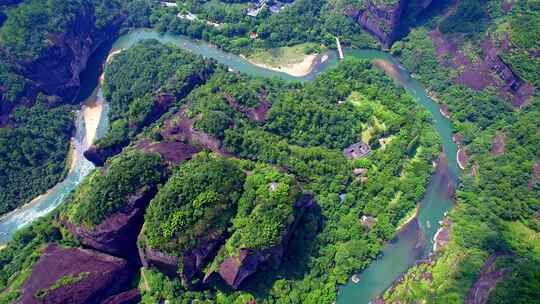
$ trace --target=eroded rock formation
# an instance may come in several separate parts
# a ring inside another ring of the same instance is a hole
[[[36,58],[28,58],[24,59],[7,57],[8,62],[17,62],[17,73],[26,78],[29,84],[22,95],[26,97],[25,100],[32,102],[40,91],[49,96],[55,96],[57,101],[70,102],[78,95],[81,86],[80,75],[85,69],[90,56],[105,42],[115,37],[119,28],[126,16],[119,14],[108,24],[100,28],[96,27],[95,22],[94,9],[87,7],[80,10],[77,16],[73,17],[72,23],[67,32],[59,33],[49,33],[47,38],[49,43],[48,47]],[[11,103],[9,107],[2,107],[0,114],[8,114],[17,103]],[[2,4],[11,4],[19,1],[7,0]]]
[[[85,246],[92,248],[99,251],[124,258],[134,262],[138,261],[136,241],[144,220],[144,213],[149,202],[158,190],[154,187],[144,187],[126,199],[126,204],[121,209],[109,216],[101,223],[93,227],[86,227],[84,224],[77,226],[65,220],[65,224],[70,232]]]
[[[100,146],[99,143],[92,145],[83,153],[86,158],[97,166],[103,166],[107,159],[115,155],[119,154],[122,150],[129,142],[125,143],[120,143],[113,145]],[[139,129],[154,122],[162,116],[167,110],[171,104],[175,101],[175,97],[171,95],[167,94],[163,94],[155,97],[155,103],[152,108],[152,112],[142,124],[142,126],[128,125],[132,129]]]
[[[313,196],[309,194],[304,194],[295,204],[296,214],[294,222],[290,224],[283,235],[279,244],[267,248],[256,250],[244,248],[239,248],[237,256],[227,256],[220,265],[217,272],[212,272],[207,273],[204,279],[204,283],[209,283],[219,277],[225,281],[228,285],[234,289],[238,289],[242,283],[247,278],[259,270],[263,264],[273,267],[279,267],[281,263],[289,241],[292,236],[303,213],[309,208],[315,205]]]
[[[46,303],[69,303],[73,304],[84,303],[99,303],[115,294],[129,290],[134,273],[125,260],[93,251],[79,248],[63,248],[56,244],[49,244],[44,250],[42,255],[33,267],[31,275],[22,286],[19,303],[29,304]]]
[[[402,24],[403,23],[404,13],[408,7],[413,13],[417,14],[430,6],[432,0],[391,0],[383,1],[385,3],[379,3],[382,1],[363,0],[362,7],[348,9],[346,14],[351,17],[361,26],[367,31],[376,37],[384,47],[390,47],[396,38]]]

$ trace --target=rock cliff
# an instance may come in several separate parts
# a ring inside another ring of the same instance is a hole
[[[129,140],[127,143],[117,143],[105,145],[99,143],[91,145],[83,154],[86,158],[97,166],[103,166],[107,159],[120,153],[124,147],[129,144]],[[167,94],[159,95],[154,98],[155,101],[150,114],[141,127],[132,124],[128,126],[131,129],[137,130],[156,121],[158,119],[166,112],[169,107],[175,100],[174,96]]]
[[[219,267],[218,271],[211,271],[206,274],[203,282],[209,284],[219,276],[231,287],[235,290],[239,288],[242,283],[247,278],[258,271],[263,264],[273,267],[279,267],[281,263],[289,241],[292,236],[301,217],[307,209],[315,205],[313,196],[309,194],[304,194],[295,204],[296,213],[294,222],[289,225],[282,236],[280,244],[267,248],[256,250],[244,248],[239,248],[238,255],[226,257]]]
[[[44,250],[42,255],[33,267],[31,275],[24,283],[18,303],[30,304],[45,303],[69,303],[73,304],[84,303],[100,303],[115,294],[128,290],[135,271],[130,268],[125,260],[96,252],[92,250],[88,250],[77,248],[64,248],[55,244],[49,244]]]
[[[65,219],[65,224],[68,229],[83,245],[99,251],[123,258],[137,263],[138,259],[136,241],[144,220],[144,213],[149,202],[153,198],[157,191],[156,187],[144,187],[126,199],[127,201],[126,205],[116,212],[109,216],[101,223],[93,227],[89,228],[83,225],[76,226]]]
[[[80,75],[85,69],[88,61],[92,54],[105,42],[115,37],[121,24],[126,16],[119,15],[101,28],[97,28],[95,24],[96,19],[93,8],[91,6],[82,8],[72,20],[68,31],[59,33],[47,33],[48,47],[35,58],[21,58],[16,54],[7,54],[7,61],[14,64],[17,73],[25,78],[28,84],[22,96],[26,96],[32,103],[40,92],[50,96],[54,96],[62,102],[72,102],[77,96],[81,86]],[[12,107],[1,108],[0,114],[5,114],[12,110]],[[11,4],[19,1],[4,0],[0,4]]]
[[[396,38],[402,24],[405,12],[416,15],[429,7],[433,0],[390,0],[384,1],[362,0],[362,7],[352,7],[347,10],[346,14],[351,17],[361,26],[367,31],[376,37],[385,48],[389,48]]]
[[[196,277],[200,275],[202,270],[213,257],[225,239],[225,234],[223,234],[203,241],[194,249],[181,253],[182,258],[165,254],[161,252],[152,249],[145,245],[139,248],[139,252],[142,263],[144,267],[155,267],[167,275],[171,277],[177,276],[179,273],[183,284],[187,288],[192,288],[197,287],[192,282],[196,281]],[[182,262],[181,269],[178,269],[180,259]],[[146,242],[140,242],[143,244]]]

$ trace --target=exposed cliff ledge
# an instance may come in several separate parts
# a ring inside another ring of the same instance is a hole
[[[64,223],[68,229],[83,245],[105,253],[124,258],[134,262],[138,262],[136,241],[144,220],[144,213],[149,202],[153,198],[157,191],[155,187],[148,188],[144,187],[126,199],[128,203],[119,210],[106,218],[103,222],[93,227],[89,228],[84,225],[77,226],[66,220]]]
[[[140,258],[144,267],[155,267],[170,277],[175,277],[180,273],[183,285],[187,288],[199,287],[192,284],[192,283],[197,276],[201,275],[201,271],[214,256],[218,249],[225,239],[225,234],[223,234],[200,242],[197,247],[191,250],[181,253],[182,259],[178,257],[166,254],[152,249],[146,245],[146,241],[138,242],[143,245],[139,249]],[[182,260],[182,268],[178,269],[180,260]]]
[[[42,255],[33,268],[30,276],[23,285],[21,294],[18,303],[32,304],[39,303],[99,303],[115,294],[129,289],[134,272],[125,260],[89,250],[77,248],[63,248],[55,244],[49,244],[45,249]]]
[[[97,166],[103,166],[107,159],[120,153],[124,147],[129,144],[129,140],[126,142],[119,142],[114,144],[102,145],[98,143],[91,146],[83,153],[84,157],[93,163]],[[134,129],[139,129],[154,122],[162,116],[167,111],[169,107],[175,100],[174,96],[167,94],[163,94],[155,97],[155,103],[150,114],[143,124],[143,126],[139,126],[129,125],[129,128]]]
[[[362,0],[363,8],[350,7],[345,14],[351,17],[361,26],[367,31],[376,37],[385,48],[389,48],[396,38],[403,20],[404,12],[409,9],[409,14],[417,14],[428,8],[433,0],[405,0],[387,1],[387,3],[377,4],[372,0]]]
[[[234,289],[238,289],[243,282],[250,276],[258,271],[263,264],[273,267],[279,267],[285,254],[288,243],[294,232],[304,212],[309,208],[315,205],[314,197],[309,194],[304,194],[295,204],[296,213],[294,222],[289,225],[282,237],[280,243],[272,247],[256,250],[240,248],[237,255],[226,257],[224,261],[219,265],[218,271],[211,271],[206,274],[203,282],[209,284],[214,280],[220,277],[230,286]]]

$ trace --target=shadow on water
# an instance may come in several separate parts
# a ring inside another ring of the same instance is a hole
[[[87,64],[87,68],[81,73],[80,78],[81,87],[78,95],[75,100],[76,103],[81,103],[90,98],[99,84],[99,80],[100,76],[103,71],[103,65],[112,47],[114,40],[110,40],[103,43],[92,55],[89,59]]]

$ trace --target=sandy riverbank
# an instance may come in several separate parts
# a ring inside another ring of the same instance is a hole
[[[463,149],[464,148],[459,148],[456,155],[458,167],[462,170],[465,170],[468,164],[468,158]]]
[[[90,145],[95,141],[98,127],[102,115],[103,109],[103,102],[97,98],[96,99],[82,106],[82,110],[84,122],[85,123],[86,139],[87,144]]]
[[[410,212],[406,218],[405,218],[401,221],[396,229],[397,234],[411,222],[414,220],[416,220],[420,209],[420,204],[417,204],[415,209],[414,212]]]
[[[374,65],[383,70],[386,74],[399,83],[402,83],[401,79],[402,79],[396,66],[390,62],[387,61],[382,59],[376,59],[372,61],[373,65]]]
[[[126,49],[113,49],[108,55],[106,59],[105,64],[106,65],[110,64],[114,56],[120,53]],[[101,73],[99,80],[100,85],[103,85],[104,81],[104,74],[106,73]]]
[[[292,76],[297,77],[302,77],[310,74],[316,64],[318,64],[318,60],[319,56],[315,54],[305,55],[301,62],[286,64],[278,67],[269,65],[251,60],[246,57],[242,55],[240,56],[245,59],[252,64],[259,67],[279,72],[285,73]]]

